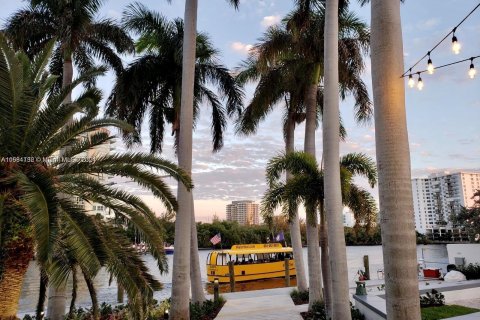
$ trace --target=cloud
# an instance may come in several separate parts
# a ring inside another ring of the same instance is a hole
[[[424,21],[420,22],[419,27],[423,29],[430,29],[436,27],[440,22],[440,20],[436,18],[431,18]]]
[[[280,23],[281,20],[281,16],[279,15],[269,15],[271,16],[267,16],[263,17],[262,22],[261,20],[261,25],[266,28]]]
[[[248,53],[253,47],[253,45],[240,42],[233,42],[232,44],[231,42],[230,48],[235,51],[242,54],[248,54]]]
[[[109,9],[111,10],[108,10],[107,15],[109,18],[116,19],[120,19],[122,18],[122,14],[118,11],[113,9]]]
[[[368,142],[373,141],[376,139],[371,135],[367,134],[366,134],[363,136],[363,139],[366,141],[370,141]]]

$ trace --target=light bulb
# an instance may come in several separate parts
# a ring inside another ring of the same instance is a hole
[[[424,85],[423,81],[421,77],[419,77],[417,85],[418,90],[422,91],[421,90],[423,89]]]
[[[408,85],[411,89],[412,88],[415,86],[415,80],[414,80],[412,75],[410,74],[409,76]]]
[[[431,59],[429,57],[428,62],[427,70],[429,74],[433,74],[435,69]]]
[[[475,79],[474,78],[476,74],[476,70],[474,66],[473,61],[470,65],[470,68],[468,74],[471,79]]]
[[[455,54],[459,54],[460,53],[461,45],[458,41],[457,37],[454,35],[452,38],[452,49]]]
[[[434,65],[433,67],[432,59],[428,59],[428,63],[427,70],[429,74],[433,74],[433,72],[435,69]]]

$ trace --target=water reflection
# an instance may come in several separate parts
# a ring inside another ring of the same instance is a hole
[[[357,246],[355,247],[347,247],[348,278],[351,286],[354,286],[354,278],[358,270],[363,268],[363,255],[369,255],[371,278],[377,279],[377,271],[383,269],[382,246]],[[39,290],[39,271],[35,262],[31,262],[24,280],[19,307],[19,316],[22,317],[27,313],[33,314],[37,303]],[[448,261],[446,246],[442,245],[430,245],[426,246],[417,246],[417,253],[418,259],[422,259],[422,254],[426,261],[430,261],[435,262],[428,265],[430,267],[434,266],[443,268],[445,273],[446,265]],[[115,280],[109,285],[109,276],[105,270],[101,271],[94,280],[99,301],[111,304],[115,304],[117,295],[117,286]],[[169,297],[171,293],[171,274],[168,272],[161,275],[154,259],[147,255],[143,257],[147,266],[155,277],[163,284],[163,290],[153,293],[156,300],[163,300]],[[236,291],[257,290],[284,287],[284,278],[278,278],[279,279],[266,280],[236,284]],[[84,307],[89,307],[91,303],[87,287],[83,279],[78,283],[77,306]],[[211,286],[206,284],[206,266],[205,264],[209,250],[200,250],[199,254],[202,279],[205,285],[207,292],[211,292]],[[221,286],[221,292],[230,292],[229,284]],[[167,258],[169,267],[172,268],[173,256],[169,255]],[[307,251],[305,247],[303,252],[305,264],[307,260]],[[291,286],[295,286],[295,281],[292,277]],[[71,281],[67,285],[71,293]],[[308,268],[305,273],[308,274]],[[69,305],[69,298],[67,304]]]
[[[281,288],[285,287],[285,278],[276,278],[272,279],[264,279],[255,281],[241,282],[235,282],[235,292],[244,291],[250,291],[268,289]],[[221,283],[223,284],[219,284],[219,289],[220,293],[224,293],[231,292],[230,288],[230,284],[226,283]],[[213,295],[213,284],[207,282],[206,287],[206,292]],[[296,286],[296,278],[291,276],[290,283],[291,288]]]

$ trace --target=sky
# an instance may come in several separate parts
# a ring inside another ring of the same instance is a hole
[[[421,74],[425,85],[424,90],[406,88],[406,105],[412,169],[412,177],[421,177],[437,171],[480,170],[480,124],[480,71],[477,78],[472,80],[467,77],[469,61],[458,65],[436,71],[434,75]],[[233,121],[229,121],[229,126],[224,138],[224,147],[219,153],[212,153],[208,107],[204,106],[194,134],[193,146],[193,169],[195,208],[198,220],[210,221],[214,214],[225,217],[225,205],[231,201],[248,199],[260,201],[266,188],[265,177],[265,167],[269,159],[284,150],[281,119],[283,105],[279,106],[261,125],[256,135],[249,137],[235,135]],[[293,0],[242,0],[237,12],[223,0],[199,0],[198,30],[207,33],[215,47],[219,50],[219,59],[230,68],[236,68],[268,27],[278,23],[293,7]],[[422,57],[478,4],[478,0],[407,0],[402,6],[402,18],[405,70]],[[434,66],[480,55],[480,8],[455,32],[463,47],[459,55],[452,54],[450,37],[431,54]],[[373,123],[361,126],[356,124],[353,117],[353,101],[351,97],[341,102],[340,108],[348,136],[341,146],[341,154],[352,152],[363,152],[375,158],[375,131]],[[142,0],[141,3],[171,19],[184,16],[184,0],[173,0],[170,5],[166,0]],[[98,18],[121,19],[124,8],[133,1],[123,0],[109,0],[104,3]],[[0,20],[1,24],[13,12],[26,5],[26,1],[16,0],[1,0]],[[162,211],[161,204],[145,191],[130,184],[124,184],[124,188],[141,195],[158,213]],[[351,10],[370,25],[370,6],[361,8],[352,0]],[[106,97],[110,92],[114,77],[110,72],[98,82]],[[304,126],[300,125],[296,131],[295,148],[300,151],[303,146]],[[364,79],[371,93],[371,63],[367,55]],[[168,140],[161,156],[176,162],[171,146],[172,141]],[[148,152],[149,145],[148,130],[142,130],[143,145],[134,150]],[[317,132],[317,158],[321,157],[322,149],[321,140],[322,134],[320,128]],[[246,87],[245,103],[249,102],[254,88],[254,84]],[[119,152],[125,151],[125,147],[119,142],[116,147]],[[357,183],[367,188],[366,180],[358,179]],[[133,57],[122,57],[126,64],[132,61]],[[427,61],[419,63],[425,69]],[[377,190],[373,189],[374,196],[378,198]],[[480,69],[479,58],[476,67]],[[169,181],[173,188],[175,182]]]

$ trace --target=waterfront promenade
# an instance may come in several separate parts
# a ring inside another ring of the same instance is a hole
[[[297,320],[302,320],[300,313],[307,310],[308,304],[295,306],[290,296],[290,292],[295,288],[289,287],[287,288],[270,289],[264,290],[250,291],[221,294],[226,298],[227,302],[218,315],[216,319],[223,320],[242,320],[247,319],[252,320],[261,319],[278,320],[282,319]]]
[[[254,320],[258,319],[285,320],[302,320],[300,313],[308,310],[308,304],[295,306],[290,296],[290,292],[295,288],[290,287],[283,288],[227,293],[222,294],[227,301],[218,315],[216,319],[225,320],[236,320],[245,319]],[[447,304],[456,304],[476,308],[480,308],[480,280],[475,280],[451,283],[435,280],[424,280],[420,282],[419,290],[421,294],[436,289],[444,294],[446,299]],[[385,299],[383,290],[378,290],[377,286],[384,284],[383,280],[372,280],[367,282],[367,287],[368,295],[361,298],[356,298],[356,307],[360,309],[367,319],[386,319],[386,313]],[[480,320],[480,312],[467,315],[447,319],[449,320]],[[351,287],[349,292],[353,295],[355,288]],[[363,308],[362,305],[368,305],[368,308]],[[359,305],[358,300],[364,301]]]

